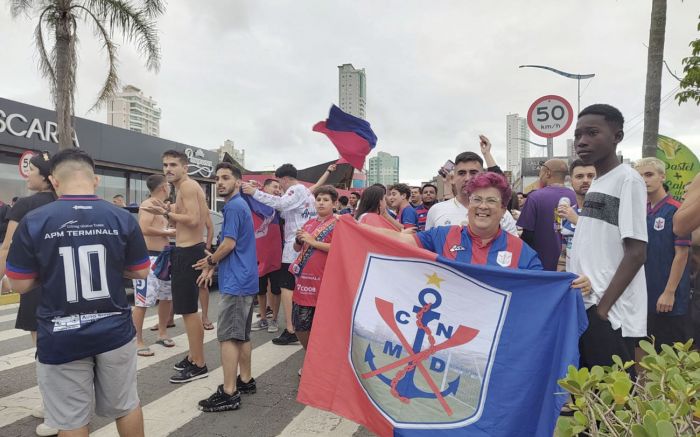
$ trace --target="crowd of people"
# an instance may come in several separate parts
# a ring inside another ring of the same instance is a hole
[[[143,417],[136,389],[136,359],[155,355],[142,336],[146,309],[158,305],[157,344],[166,348],[175,345],[167,333],[175,314],[182,316],[190,351],[175,363],[170,383],[181,384],[209,376],[204,354],[204,330],[214,327],[207,317],[208,290],[217,271],[220,297],[216,330],[224,379],[215,392],[197,405],[204,413],[239,409],[242,395],[258,390],[252,372],[251,331],[279,332],[279,314],[284,314],[284,329],[272,342],[281,346],[299,343],[307,349],[326,263],[339,217],[348,214],[366,229],[460,262],[505,268],[572,272],[577,276],[570,286],[583,295],[589,326],[579,340],[580,366],[610,365],[615,354],[626,360],[639,359],[638,340],[653,336],[656,347],[694,337],[691,315],[691,249],[694,230],[700,226],[700,179],[689,185],[686,203],[682,205],[664,190],[665,165],[656,158],[641,158],[633,167],[620,163],[615,150],[624,137],[622,113],[610,105],[595,104],[580,112],[575,132],[576,161],[549,159],[541,165],[538,190],[515,194],[492,155],[489,139],[480,135],[478,151],[460,151],[448,169],[441,169],[443,188],[430,183],[417,188],[400,183],[386,187],[378,184],[342,197],[326,180],[336,167],[332,164],[316,184],[309,187],[299,181],[293,164],[283,164],[262,184],[246,180],[239,169],[224,161],[214,171],[218,196],[224,200],[223,223],[216,250],[212,250],[213,231],[203,190],[187,173],[187,155],[174,149],[163,153],[163,175],[151,175],[146,182],[151,196],[140,205],[137,220],[123,207],[123,197],[107,202],[94,195],[98,182],[92,158],[78,149],[63,150],[52,157],[42,153],[31,158],[28,188],[36,194],[19,200],[4,212],[9,219],[0,251],[0,273],[6,273],[21,298],[16,327],[32,332],[37,348],[37,377],[44,404],[35,414],[46,419],[37,429],[38,435],[87,435],[92,412],[115,419],[120,436],[143,436]],[[134,307],[129,304],[122,282],[124,277],[134,280]]]

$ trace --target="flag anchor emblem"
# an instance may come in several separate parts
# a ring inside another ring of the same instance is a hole
[[[399,327],[397,320],[407,324],[408,313],[404,311],[395,312],[393,303],[375,296],[375,305],[379,315],[396,337],[408,355],[389,364],[379,367],[375,364],[375,355],[369,343],[366,349],[364,358],[371,371],[360,375],[366,379],[376,377],[391,388],[391,395],[404,403],[410,403],[411,399],[420,398],[437,399],[448,416],[452,415],[453,411],[445,399],[450,394],[455,395],[459,387],[460,375],[453,379],[444,390],[440,390],[423,362],[432,358],[437,352],[463,345],[474,339],[480,331],[460,324],[452,335],[452,329],[446,330],[448,339],[438,344],[429,325],[432,321],[440,320],[441,314],[435,310],[441,305],[442,298],[439,292],[432,288],[424,288],[418,295],[419,305],[412,307],[415,314],[416,335],[411,345]],[[421,390],[415,383],[417,369],[431,391]],[[430,365],[431,370],[444,370],[444,361],[433,359]],[[400,369],[392,379],[383,374],[396,369]],[[427,337],[429,348],[422,349]],[[435,274],[433,279],[439,287],[439,279]]]

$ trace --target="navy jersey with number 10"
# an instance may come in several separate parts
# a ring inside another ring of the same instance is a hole
[[[103,353],[120,347],[132,340],[136,332],[131,319],[130,307],[123,285],[124,270],[140,270],[149,266],[149,259],[143,236],[136,220],[128,212],[94,196],[62,196],[57,201],[32,211],[19,223],[7,261],[7,275],[14,279],[37,278],[42,296],[37,311],[38,326],[37,339],[37,350],[39,362],[47,364],[60,364]]]

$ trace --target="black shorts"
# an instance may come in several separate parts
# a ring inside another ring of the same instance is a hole
[[[279,276],[282,271],[278,270],[269,273],[259,278],[259,290],[258,295],[265,295],[268,289],[268,281],[270,286],[270,292],[274,295],[281,295],[281,290],[279,282]]]
[[[597,306],[594,305],[587,310],[588,322],[588,328],[580,338],[579,342],[580,360],[580,367],[591,368],[596,365],[603,366],[609,366],[613,365],[612,356],[617,355],[621,358],[623,362],[634,360],[634,351],[638,338],[623,337],[621,328],[614,330],[609,321],[601,319],[596,312]],[[634,375],[634,365],[628,371]]]
[[[647,320],[647,337],[655,336],[655,340],[654,344],[657,351],[661,351],[661,344],[666,344],[671,346],[676,342],[680,342],[684,343],[690,338],[689,327],[687,321],[687,316],[683,315],[675,316],[671,316],[654,313],[649,313]]]
[[[313,320],[315,313],[316,307],[299,305],[293,302],[292,313],[292,321],[295,331],[301,331],[303,332],[311,330]]]
[[[280,287],[289,290],[295,290],[295,276],[289,271],[290,263],[282,263],[281,268],[278,272],[279,272],[278,279]]]
[[[196,262],[205,257],[205,243],[200,243],[193,246],[185,247],[174,247],[171,254],[171,282],[173,309],[175,314],[190,314],[198,312],[198,306],[199,288],[196,282],[201,273],[192,267]]]
[[[39,288],[36,288],[20,295],[20,299],[15,328],[27,331],[37,331],[38,323],[36,313],[41,296],[41,292]]]

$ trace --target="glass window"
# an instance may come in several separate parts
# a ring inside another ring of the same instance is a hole
[[[135,204],[140,205],[141,201],[142,202],[149,197],[149,191],[146,183],[146,179],[151,175],[149,174],[135,173],[130,173],[129,176],[129,195],[127,200],[128,204]]]
[[[98,168],[96,172],[100,177],[100,181],[95,193],[103,199],[111,202],[113,197],[118,194],[126,196],[126,176],[124,172],[107,169]]]
[[[15,154],[0,152],[0,201],[9,204],[14,196],[23,197],[33,194],[26,188],[26,180],[20,176],[18,166],[20,156]]]

